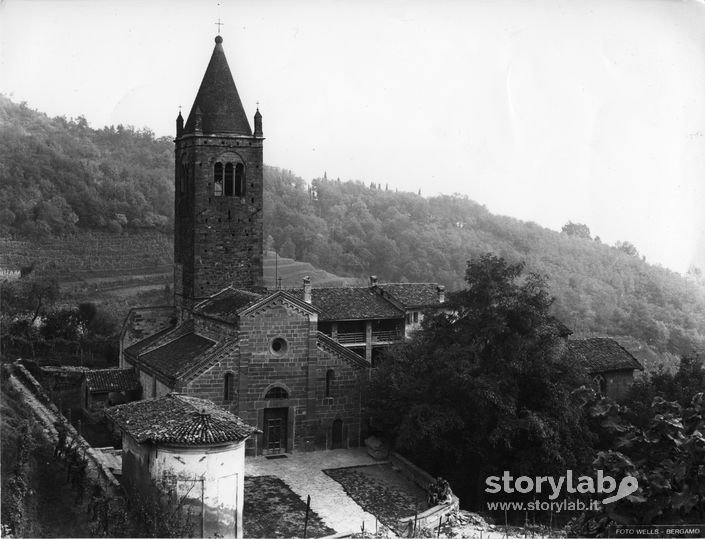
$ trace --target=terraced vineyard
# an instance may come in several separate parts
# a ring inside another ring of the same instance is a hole
[[[341,277],[317,268],[308,263],[296,261],[292,259],[279,257],[272,250],[265,254],[264,267],[264,277],[265,285],[269,288],[276,288],[281,277],[281,288],[294,288],[302,286],[302,279],[306,276],[310,276],[313,287],[339,287],[360,284],[363,279],[352,277]]]
[[[35,242],[21,241],[0,237],[0,269],[29,271],[39,278],[57,278],[65,302],[91,301],[110,306],[120,317],[129,308],[138,305],[164,304],[170,300],[172,283],[173,239],[171,235],[156,232],[128,235],[120,235],[98,232],[82,232],[77,235]],[[314,286],[343,286],[360,282],[357,278],[341,277],[313,267],[311,264],[280,257],[272,251],[266,253],[264,264],[264,280],[267,288],[291,288],[301,286],[303,277],[309,275]]]

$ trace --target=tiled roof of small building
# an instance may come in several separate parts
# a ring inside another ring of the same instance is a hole
[[[216,406],[213,402],[180,394],[172,393],[157,399],[134,402],[106,409],[106,415],[139,443],[145,442],[200,446],[242,441],[258,430],[231,413]]]
[[[213,52],[189,115],[184,127],[184,134],[195,133],[200,122],[200,131],[205,134],[227,134],[252,136],[251,128],[243,107],[231,72],[226,59],[222,44],[222,38],[218,35]]]
[[[319,321],[328,321],[374,319],[391,319],[403,317],[403,312],[368,287],[345,287],[341,288],[312,288],[311,304],[320,311]],[[290,294],[303,300],[303,289],[286,290]]]
[[[230,323],[234,323],[237,321],[238,313],[245,308],[255,303],[264,297],[265,295],[229,287],[205,300],[197,305],[194,310],[197,313],[212,317]]]
[[[582,340],[568,340],[568,353],[570,359],[581,364],[591,373],[606,372],[618,370],[633,369],[643,370],[642,366],[636,358],[629,352],[615,341],[608,338],[590,338]]]
[[[181,336],[174,340],[164,344],[139,356],[137,361],[141,364],[170,378],[175,378],[196,361],[198,357],[217,345],[214,341],[192,332]]]
[[[173,327],[168,327],[161,330],[135,343],[128,347],[124,350],[127,355],[136,357],[142,351],[148,348],[149,346],[174,329]]]
[[[395,300],[406,308],[413,307],[434,306],[439,305],[439,298],[438,285],[435,283],[382,283],[376,285],[384,294],[388,294]]]
[[[140,383],[134,369],[103,369],[86,371],[85,375],[86,387],[92,393],[119,391],[128,391],[140,389]]]

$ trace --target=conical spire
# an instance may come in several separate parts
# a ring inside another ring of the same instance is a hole
[[[222,44],[222,37],[215,37],[215,47],[187,121],[184,127],[184,133],[188,134],[196,132],[196,111],[200,111],[201,121],[201,132],[205,134],[230,134],[252,136],[252,132],[226,59]]]

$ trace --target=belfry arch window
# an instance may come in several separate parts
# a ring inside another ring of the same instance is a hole
[[[225,163],[221,162],[216,162],[214,166],[214,189],[213,194],[217,197],[223,196],[230,197],[244,197],[246,189],[246,182],[243,163],[238,163],[234,164],[230,162]]]
[[[223,196],[223,183],[224,179],[223,168],[223,163],[217,162],[214,167],[214,196]]]
[[[235,193],[234,193],[236,197],[245,197],[245,187],[246,187],[244,171],[244,167],[242,163],[238,163],[235,168]]]
[[[228,163],[225,165],[224,186],[224,192],[225,196],[229,196],[229,197],[233,196],[233,167],[232,163]]]

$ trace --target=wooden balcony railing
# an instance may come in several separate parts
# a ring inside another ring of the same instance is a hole
[[[365,343],[365,332],[356,332],[354,333],[338,333],[337,336],[333,337],[338,342],[341,344],[352,344]]]
[[[366,340],[366,332],[351,332],[349,333],[337,333],[334,339],[341,344],[365,344]],[[389,343],[394,342],[402,338],[400,333],[394,330],[390,330],[388,331],[376,331],[372,332],[372,343]]]

